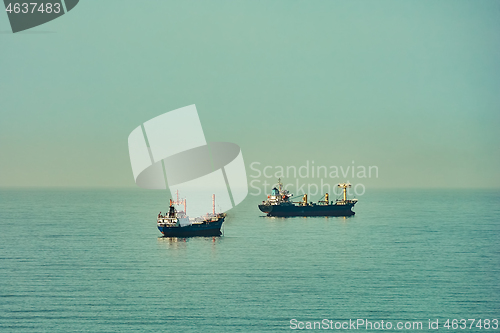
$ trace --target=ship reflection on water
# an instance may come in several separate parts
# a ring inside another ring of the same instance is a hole
[[[219,242],[222,237],[220,236],[203,237],[197,236],[199,237],[158,237],[157,240],[159,245],[163,248],[172,249],[176,249],[185,248],[189,242],[197,241],[197,242],[201,241],[205,243],[209,242],[215,244]]]
[[[271,221],[275,220],[276,221],[284,221],[296,219],[300,219],[304,221],[317,219],[327,220],[332,219],[341,220],[354,219],[356,215],[336,216],[292,216],[288,217],[280,216],[275,216],[261,215],[258,217]]]

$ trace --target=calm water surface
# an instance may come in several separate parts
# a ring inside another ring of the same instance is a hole
[[[422,321],[425,329],[429,319],[464,318],[500,318],[500,191],[422,190],[369,191],[359,199],[354,217],[306,218],[266,218],[256,207],[263,198],[250,196],[239,206],[228,212],[223,237],[212,238],[164,239],[156,228],[155,214],[166,209],[166,192],[135,190],[82,190],[2,189],[0,196],[0,332],[121,332],[125,331],[172,332],[254,332],[290,330],[290,320],[317,321],[327,318],[336,321],[361,318],[376,321]]]

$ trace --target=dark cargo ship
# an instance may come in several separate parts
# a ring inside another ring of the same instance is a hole
[[[196,218],[190,218],[186,214],[186,198],[180,201],[177,196],[177,201],[170,200],[169,211],[165,216],[158,214],[157,222],[157,226],[160,232],[166,237],[180,237],[203,236],[221,236],[221,231],[220,230],[226,216],[226,213],[215,213],[215,194],[212,197],[212,213]],[[174,204],[180,205],[184,205],[184,211],[177,211]]]
[[[338,184],[338,187],[343,188],[343,199],[339,199],[335,201],[330,202],[328,193],[325,194],[325,199],[321,200],[316,203],[311,202],[307,203],[307,194],[304,194],[302,202],[291,202],[292,193],[291,195],[288,190],[283,189],[282,183],[279,178],[278,183],[278,188],[274,187],[271,194],[266,201],[264,201],[258,206],[261,211],[267,214],[267,216],[287,217],[296,216],[350,216],[356,214],[351,210],[358,200],[354,199],[351,200],[347,199],[346,190],[347,188],[351,187],[351,184],[345,183]]]

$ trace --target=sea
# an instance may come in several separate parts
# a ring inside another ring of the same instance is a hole
[[[0,189],[0,332],[264,332],[306,330],[353,331],[411,331],[469,332],[500,331],[500,191],[469,189],[367,189],[354,208],[356,215],[349,217],[309,217],[277,218],[267,217],[256,207],[264,198],[249,195],[241,204],[229,211],[220,237],[163,238],[156,226],[157,213],[166,211],[169,198],[166,191],[134,189]]]

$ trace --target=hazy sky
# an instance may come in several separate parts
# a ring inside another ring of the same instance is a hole
[[[298,1],[294,0],[242,1],[173,1],[83,0],[69,13],[53,21],[22,33],[11,34],[6,12],[0,13],[0,186],[135,186],[128,156],[127,138],[132,130],[145,121],[165,112],[195,103],[208,141],[228,141],[240,144],[247,167],[256,160],[262,165],[300,166],[314,159],[315,165],[336,166],[362,165],[379,167],[379,178],[366,180],[371,187],[500,187],[500,1]]]

